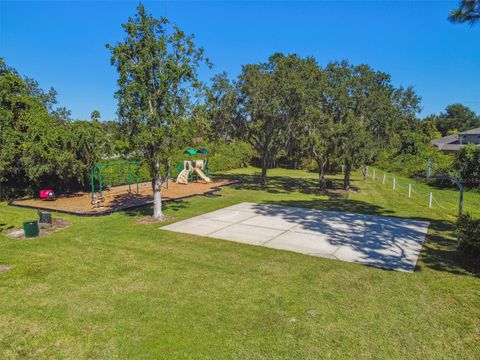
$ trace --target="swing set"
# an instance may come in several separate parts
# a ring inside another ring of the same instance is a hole
[[[136,193],[139,193],[139,161],[123,161],[121,162],[101,163],[97,163],[90,168],[92,203],[93,204],[99,201],[103,203],[104,199],[103,192],[105,188],[109,191],[114,184],[115,186],[128,184],[128,192],[132,193],[132,185],[136,185]],[[98,195],[97,197],[95,189],[96,179],[98,182]]]

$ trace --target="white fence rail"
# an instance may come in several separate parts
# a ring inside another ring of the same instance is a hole
[[[384,185],[393,190],[398,194],[414,201],[418,204],[426,207],[427,208],[440,211],[450,216],[456,216],[458,211],[459,205],[440,199],[431,191],[426,192],[420,188],[422,186],[415,187],[413,183],[401,183],[396,177],[385,172],[374,168],[371,168],[369,173],[368,168],[365,172],[367,180],[368,178],[379,184]]]

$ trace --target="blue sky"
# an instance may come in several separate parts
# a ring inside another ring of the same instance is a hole
[[[144,2],[147,10],[158,18],[166,13],[169,18],[187,32],[195,34],[197,44],[204,47],[207,55],[215,65],[213,69],[200,71],[202,79],[207,80],[216,73],[226,70],[231,77],[238,75],[242,64],[264,61],[273,52],[296,53],[303,56],[314,55],[322,66],[332,60],[347,59],[355,64],[366,63],[390,74],[395,85],[413,86],[422,98],[423,115],[441,112],[449,103],[460,102],[480,113],[480,26],[454,25],[447,21],[448,11],[457,6],[457,1],[427,2],[420,1],[382,2],[298,2],[274,1],[260,2],[166,1]],[[116,71],[110,64],[110,56],[104,44],[118,42],[123,37],[121,26],[135,11],[138,2],[123,1],[25,2],[0,0],[0,56],[23,74],[34,78],[45,88],[52,86],[58,91],[59,104],[70,109],[74,118],[89,118],[91,111],[100,110],[103,120],[116,118],[116,101],[113,96],[116,86]]]

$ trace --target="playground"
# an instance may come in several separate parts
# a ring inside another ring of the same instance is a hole
[[[109,163],[98,163],[92,166],[90,171],[91,185],[91,192],[79,192],[71,194],[56,196],[53,189],[45,189],[41,190],[38,198],[22,199],[12,201],[9,205],[36,209],[54,211],[86,216],[106,215],[116,211],[131,209],[153,203],[153,194],[152,183],[149,181],[139,182],[139,161],[120,161]],[[184,160],[176,167],[176,176],[163,183],[162,190],[162,201],[170,201],[200,195],[211,194],[223,186],[230,185],[236,181],[225,179],[213,179],[208,176],[208,159],[206,159],[207,149],[188,149],[184,155],[192,156],[194,160]],[[121,180],[124,185],[112,186],[112,182]],[[198,154],[203,159],[194,159]]]
[[[125,185],[113,187],[109,190],[103,191],[104,200],[101,207],[92,206],[92,196],[91,192],[81,192],[70,195],[61,196],[57,197],[55,201],[45,201],[41,199],[34,199],[16,200],[10,203],[16,206],[61,212],[71,213],[79,215],[105,215],[117,211],[124,210],[147,205],[153,202],[153,194],[151,182],[138,183],[138,193],[134,192],[128,192],[129,185]],[[215,179],[208,183],[200,182],[192,182],[186,186],[169,180],[169,185],[164,184],[162,191],[162,201],[170,201],[213,192],[220,187],[232,184],[233,182],[227,179]]]

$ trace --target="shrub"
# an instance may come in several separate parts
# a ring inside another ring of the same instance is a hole
[[[426,172],[427,162],[429,158],[437,169],[447,173],[451,173],[454,157],[443,153],[438,150],[430,144],[427,138],[420,134],[405,131],[402,135],[402,142],[394,154],[383,154],[384,156],[377,161],[376,165],[380,168],[386,171],[393,172],[409,177],[423,176]]]
[[[456,225],[456,230],[458,235],[459,243],[459,249],[466,254],[480,259],[480,219],[475,219],[469,214],[465,214],[458,218]]]
[[[251,147],[248,143],[241,141],[236,141],[229,144],[212,145],[208,146],[210,155],[209,156],[209,171],[215,172],[224,171],[248,166],[250,163],[253,155],[253,151]]]
[[[460,150],[456,155],[454,166],[455,170],[457,171],[462,183],[468,187],[480,187],[480,147],[476,146],[472,144],[468,144],[460,149]]]

